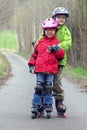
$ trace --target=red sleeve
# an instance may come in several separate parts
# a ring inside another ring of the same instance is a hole
[[[40,41],[38,41],[38,45],[37,43],[36,47],[34,47],[34,51],[38,53],[38,47],[40,43]]]
[[[60,60],[62,60],[64,57],[64,50],[60,48],[60,50],[56,51],[55,52],[56,58]],[[60,41],[58,39],[56,44],[60,44]]]
[[[31,57],[28,62],[28,65],[32,65],[35,66],[36,60]]]
[[[57,51],[56,50],[55,54],[57,58],[62,60],[64,57],[64,51],[65,50],[61,49]]]
[[[28,65],[32,65],[35,66],[37,55],[38,55],[37,52],[34,52],[28,62]]]

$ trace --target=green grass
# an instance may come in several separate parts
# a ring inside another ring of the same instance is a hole
[[[87,70],[84,69],[79,67],[74,67],[74,68],[70,66],[66,66],[64,70],[63,75],[67,75],[65,76],[72,78],[70,79],[74,79],[79,83],[83,83],[81,84],[87,85]]]
[[[12,31],[7,30],[0,32],[0,48],[11,49],[15,49],[16,51],[17,47],[16,40],[16,34]]]
[[[77,68],[73,68],[72,71],[73,72],[74,72],[80,76],[87,76],[87,71],[82,68],[78,67]]]
[[[7,61],[4,56],[0,54],[0,78],[4,76],[5,72],[6,69],[8,65]]]

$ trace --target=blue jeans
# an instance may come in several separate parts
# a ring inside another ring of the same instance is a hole
[[[54,79],[54,74],[48,74],[40,73],[36,73],[36,82],[47,83],[52,83],[53,85]]]
[[[36,93],[35,91],[34,96],[32,102],[32,104],[36,105],[47,104],[47,105],[51,104],[52,105],[53,104],[52,91],[53,84],[54,78],[54,74],[47,74],[41,73],[37,73],[36,76],[36,80],[37,84],[39,81],[41,84],[41,88],[42,86],[44,91],[45,90],[46,91],[44,95],[43,100],[43,103],[42,101],[42,97],[43,95],[41,95],[40,93]],[[37,86],[39,90],[40,85],[39,88],[38,86]]]

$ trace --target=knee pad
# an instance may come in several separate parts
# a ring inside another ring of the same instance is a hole
[[[37,106],[42,104],[42,98],[40,94],[36,94],[35,92],[33,99],[32,100],[32,104]]]
[[[51,94],[52,92],[53,87],[52,83],[45,83],[45,87],[46,91],[47,94]]]
[[[35,88],[35,93],[38,94],[42,94],[43,88],[43,83],[39,82],[37,82],[37,84]]]

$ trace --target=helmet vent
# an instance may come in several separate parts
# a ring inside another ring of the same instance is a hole
[[[50,21],[50,18],[48,18],[48,21]]]

